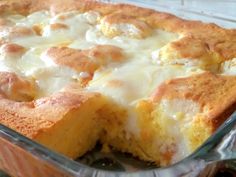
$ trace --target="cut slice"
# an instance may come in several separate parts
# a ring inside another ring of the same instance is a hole
[[[151,98],[140,100],[131,108],[124,113],[122,117],[118,114],[115,118],[114,114],[105,116],[114,119],[108,126],[108,132],[103,138],[104,142],[119,150],[132,153],[135,156],[148,161],[153,161],[162,166],[165,166],[177,162],[187,156],[203,143],[228,117],[236,108],[236,76],[228,76],[216,75],[209,72],[193,75],[189,77],[179,78],[172,79],[161,84],[157,89]],[[129,125],[129,129],[125,128]],[[132,127],[135,131],[131,131]]]
[[[171,158],[169,159],[171,163],[181,160],[201,145],[207,138],[211,136],[214,132],[232,113],[236,108],[236,76],[229,76],[217,75],[210,72],[205,72],[190,77],[173,79],[165,82],[159,87],[153,95],[151,103],[154,109],[151,114],[152,118],[161,131],[156,135],[160,145],[165,148],[163,152],[165,155],[166,150],[171,149]],[[165,162],[165,156],[161,156],[161,162]],[[169,164],[168,160],[166,164]]]
[[[101,130],[101,126],[96,123],[97,116],[96,111],[103,106],[104,100],[100,94],[95,93],[77,92],[66,92],[60,92],[49,97],[42,98],[32,102],[16,102],[6,99],[2,99],[0,103],[0,113],[1,123],[48,147],[71,158],[75,158],[82,155],[89,150],[93,148],[99,137]]]

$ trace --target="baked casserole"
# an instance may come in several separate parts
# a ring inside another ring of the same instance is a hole
[[[1,0],[0,5],[0,112],[0,123],[5,125],[55,151],[63,154],[71,158],[78,158],[93,148],[98,141],[106,147],[112,148],[123,152],[128,152],[143,160],[151,161],[163,166],[177,162],[192,152],[204,142],[226,119],[236,108],[236,29],[225,29],[214,24],[208,24],[198,21],[185,20],[170,14],[125,4],[107,4],[100,2],[81,0],[40,0]]]

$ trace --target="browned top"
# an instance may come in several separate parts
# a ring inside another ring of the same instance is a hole
[[[79,72],[87,72],[91,74],[93,74],[96,69],[100,66],[104,65],[111,62],[118,62],[124,59],[123,53],[121,48],[109,45],[98,45],[90,49],[84,50],[74,49],[66,47],[54,47],[50,48],[46,51],[42,57],[44,57],[46,61],[47,60],[52,60],[57,64],[66,66],[71,68]]]
[[[211,50],[210,46],[205,41],[195,37],[191,36],[185,36],[178,40],[170,43],[163,47],[160,51],[159,56],[164,63],[168,63],[172,64],[179,63],[183,64],[185,62],[181,62],[182,59],[187,59],[191,62],[193,59],[199,61],[198,66],[199,66],[204,69],[209,70],[214,70],[215,64],[219,68],[218,64],[219,64],[224,60],[220,54]]]
[[[45,60],[52,60],[57,64],[70,67],[79,72],[87,72],[92,74],[98,67],[96,63],[88,58],[81,50],[74,49],[66,47],[52,47],[47,50],[43,56],[44,57],[46,57]]]
[[[104,65],[113,62],[120,62],[124,60],[125,58],[125,57],[121,48],[111,45],[96,45],[96,46],[90,49],[84,51],[85,54],[89,57],[94,60],[101,65]]]
[[[101,29],[105,36],[112,37],[117,36],[123,34],[139,38],[143,38],[151,34],[152,30],[146,22],[142,20],[138,19],[133,16],[125,14],[124,14],[121,12],[116,12],[118,13],[113,13],[106,16],[102,19],[101,20]],[[132,31],[128,31],[128,27],[130,27],[125,25],[132,25],[131,28],[135,28],[133,32]],[[124,25],[117,28],[111,26],[115,24],[116,25]]]
[[[157,12],[153,10],[143,8],[125,4],[106,4],[89,0],[69,0],[65,1],[61,0],[43,0],[39,1],[35,0],[2,0],[0,3],[0,12],[15,12],[24,14],[28,14],[34,11],[45,9],[49,10],[53,14],[55,14],[63,11],[76,10],[83,12],[93,10],[97,11],[103,15],[107,16],[103,19],[109,23],[128,22],[135,24],[139,28],[157,28],[180,34],[182,36],[180,40],[184,45],[177,47],[177,43],[167,46],[178,52],[178,57],[196,58],[196,56],[208,56],[208,59],[212,57],[216,63],[218,63],[223,60],[229,60],[236,57],[236,29],[228,30],[224,29],[214,24],[206,24],[199,21],[194,21],[184,20],[168,13]],[[186,54],[186,46],[190,46],[197,41],[198,49]],[[170,55],[166,60],[173,59]],[[202,60],[202,57],[198,58]]]
[[[6,72],[0,72],[0,94],[3,96],[12,100],[21,101],[29,101],[33,99],[36,93],[36,86],[34,82],[32,81],[27,80],[24,78],[18,76],[14,73]]]
[[[17,44],[11,43],[5,43],[5,44],[1,46],[0,50],[0,54],[3,56],[7,56],[6,55],[11,57],[15,57],[19,56],[18,57],[22,55],[25,51],[25,48],[24,47]]]
[[[162,99],[174,99],[191,100],[199,104],[200,108],[201,108],[200,112],[205,114],[206,121],[209,121],[214,124],[214,128],[217,128],[227,117],[230,113],[227,111],[234,111],[236,107],[235,103],[236,97],[236,76],[228,76],[216,75],[209,72],[204,73],[185,78],[180,78],[174,79],[167,81],[158,87],[152,98],[154,102],[158,102]]]

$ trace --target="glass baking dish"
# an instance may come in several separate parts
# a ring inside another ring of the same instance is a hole
[[[192,154],[179,162],[173,165],[163,168],[158,168],[150,165],[148,167],[142,164],[137,167],[130,167],[133,166],[122,161],[121,164],[125,166],[121,168],[109,168],[109,170],[100,169],[106,162],[101,162],[99,167],[91,167],[84,163],[84,159],[92,157],[89,155],[83,159],[79,159],[78,161],[74,161],[60,154],[54,152],[37,143],[0,124],[0,168],[11,176],[20,177],[102,177],[138,177],[177,176],[213,176],[217,168],[224,166],[228,166],[233,170],[232,175],[236,170],[236,113],[234,113],[201,147]],[[213,22],[227,28],[232,28],[236,27],[236,22],[235,18],[229,15],[225,16],[197,10],[188,6],[184,6],[184,1],[179,1],[179,3],[169,4],[162,1],[162,2],[140,0],[133,1],[129,0],[104,0],[101,2],[112,3],[128,3],[148,8],[152,8],[161,11],[169,12],[188,19],[201,20],[207,22]],[[112,164],[108,162],[108,166]]]

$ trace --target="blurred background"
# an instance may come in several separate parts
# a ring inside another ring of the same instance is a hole
[[[228,28],[236,28],[236,0],[100,0],[98,1],[109,2],[118,2],[135,4],[149,8],[153,8],[160,11],[164,11],[169,12],[186,19],[199,20],[206,22],[213,22],[221,26]]]
[[[236,19],[236,0],[155,0],[160,3],[167,4],[179,5],[183,6],[187,8],[191,8],[193,10],[202,11],[206,11],[209,13],[219,14],[229,16],[235,17],[235,21]]]

